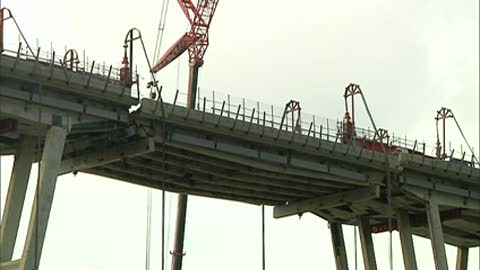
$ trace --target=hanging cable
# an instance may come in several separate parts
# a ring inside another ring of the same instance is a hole
[[[12,19],[19,33],[19,34],[23,40],[25,42],[28,49],[32,55],[33,57],[37,58],[37,56],[31,48],[22,31],[14,16],[12,14],[9,8],[2,8],[2,12],[5,13],[7,10],[8,12],[8,16],[6,16],[4,15],[3,21],[5,21],[9,19]]]
[[[454,115],[453,118],[462,136],[470,151],[471,151],[472,157],[478,164],[479,162],[479,161],[475,155],[474,151],[473,150],[467,140],[457,120]],[[472,165],[473,167],[473,164]]]
[[[146,232],[146,253],[145,260],[146,260],[145,264],[145,268],[146,270],[150,270],[150,260],[151,240],[151,227],[152,221],[151,217],[152,213],[152,192],[151,188],[148,188],[147,193],[147,211]]]
[[[162,190],[162,237],[161,235],[162,241],[162,254],[161,258],[162,268],[160,269],[164,270],[165,268],[165,190]]]
[[[358,270],[358,266],[357,249],[357,227],[358,226],[354,225],[354,255],[354,264],[355,270]]]
[[[156,61],[157,57],[158,56],[160,52],[163,39],[163,37],[167,15],[168,12],[169,0],[163,0],[162,2],[162,6],[161,13],[159,21],[157,35],[155,45],[155,50],[153,56],[153,61]]]
[[[39,221],[38,223],[39,215],[39,210],[40,182],[41,172],[40,174],[42,164],[41,163],[41,158],[42,158],[40,149],[41,141],[41,132],[40,128],[41,126],[42,112],[42,108],[40,105],[39,110],[38,120],[37,137],[37,177],[34,202],[35,202],[35,220],[34,222],[35,226],[34,231],[35,229],[35,255],[34,257],[35,261],[34,265],[34,269],[38,269],[38,231]],[[42,86],[39,82],[38,87],[39,102],[41,105],[42,99]],[[45,149],[45,143],[44,146]]]
[[[262,210],[262,270],[265,270],[265,207],[263,204],[261,208]]]
[[[177,61],[177,71],[176,84],[176,88],[178,91],[179,87],[179,83],[180,71],[180,66],[181,62],[180,61],[180,57]]]
[[[170,234],[171,216],[171,211],[172,207],[171,200],[172,202],[172,197],[173,196],[169,195],[168,210],[167,220],[167,224],[166,245],[168,248],[170,245]],[[165,261],[165,269],[166,267],[166,259]]]
[[[387,199],[389,212],[388,219],[389,243],[389,256],[390,270],[393,270],[393,255],[392,222],[392,211],[391,198],[392,182],[390,170],[389,157],[389,151],[382,142],[380,142],[381,148],[384,153],[385,161],[385,168],[387,184]],[[375,130],[375,134],[378,134],[378,130],[376,126],[363,93],[360,89],[360,94],[362,98],[365,108],[370,119],[372,125]],[[356,85],[359,89],[361,88],[357,85]]]

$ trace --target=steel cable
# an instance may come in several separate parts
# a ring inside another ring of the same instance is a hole
[[[479,162],[473,150],[467,140],[457,120],[454,115],[453,118],[464,140],[472,154],[472,157],[478,164]],[[473,167],[473,164],[472,165]]]

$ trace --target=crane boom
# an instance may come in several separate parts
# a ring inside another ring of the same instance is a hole
[[[157,72],[162,69],[177,58],[187,50],[189,51],[189,61],[191,65],[200,67],[203,63],[203,58],[207,49],[209,44],[208,37],[208,31],[219,0],[199,0],[196,7],[191,0],[178,0],[180,7],[190,23],[190,31],[186,33],[171,46],[167,51],[157,62],[152,69],[153,72]]]

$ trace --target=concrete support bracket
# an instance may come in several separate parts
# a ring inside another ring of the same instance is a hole
[[[337,193],[323,196],[318,198],[309,199],[290,203],[287,205],[275,206],[273,214],[274,218],[278,218],[285,217],[310,211],[316,211],[327,208],[330,208],[343,205],[354,202],[370,200],[374,199],[379,198],[380,194],[380,186],[371,186],[369,187],[361,188]]]

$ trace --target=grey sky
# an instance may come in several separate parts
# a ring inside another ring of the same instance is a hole
[[[479,2],[474,0],[460,1],[380,1],[327,1],[221,0],[211,28],[211,44],[200,72],[200,87],[281,106],[291,99],[300,100],[303,111],[334,119],[343,117],[343,88],[351,82],[359,83],[365,93],[377,125],[413,139],[423,139],[432,146],[435,141],[434,113],[443,105],[452,109],[470,142],[479,154]],[[146,188],[84,174],[59,178],[40,269],[140,269],[144,266]],[[146,0],[128,1],[2,0],[3,4],[11,9],[31,43],[47,49],[52,45],[62,54],[65,47],[85,50],[90,59],[120,65],[124,35],[131,27],[138,26],[152,55],[162,0]],[[261,207],[190,196],[185,251],[184,269],[261,269]],[[301,220],[295,217],[273,221],[271,208],[267,208],[267,269],[335,269],[329,232],[325,221],[306,213]],[[186,30],[187,22],[176,2],[171,0],[162,52]],[[160,191],[154,191],[154,201],[152,265],[157,270],[160,265]],[[433,269],[433,259],[429,241],[416,236],[415,241],[419,269]],[[168,96],[173,94],[176,87],[178,63],[174,62],[158,74]],[[387,234],[374,236],[379,269],[388,269]],[[12,158],[2,158],[2,208],[4,202]],[[394,255],[395,269],[403,269],[398,235],[394,233]],[[453,123],[449,123],[448,138],[457,149],[463,142]],[[185,90],[187,77],[187,57],[180,58],[180,90]],[[345,227],[350,266],[353,270],[353,239],[351,227]],[[20,238],[23,243],[32,200],[26,203]],[[479,248],[471,251],[470,269],[479,268]],[[18,37],[10,23],[7,27],[8,43],[16,45]],[[136,54],[137,63],[144,77],[148,79],[143,58],[139,49]],[[453,269],[456,249],[447,246],[449,265]],[[366,114],[359,108],[358,119],[360,125],[368,126]],[[172,224],[175,214],[176,196],[172,196]],[[18,257],[23,246],[18,246],[14,255]],[[359,250],[359,270],[363,268]],[[32,196],[34,186],[30,184],[29,191]],[[31,182],[36,180],[33,171]]]

